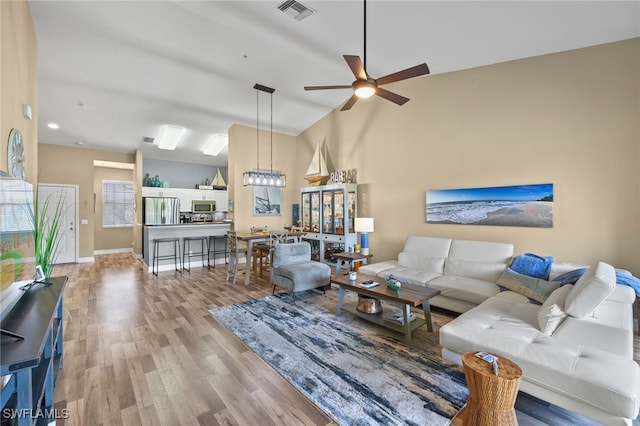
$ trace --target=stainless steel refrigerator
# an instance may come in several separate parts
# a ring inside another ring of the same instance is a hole
[[[178,198],[170,197],[143,197],[143,207],[144,225],[164,225],[179,224],[180,211]]]

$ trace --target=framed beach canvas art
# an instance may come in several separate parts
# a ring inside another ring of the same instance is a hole
[[[426,223],[449,224],[461,224],[532,227],[549,228],[553,226],[553,183],[477,188],[430,190],[426,191]]]
[[[253,196],[253,216],[276,216],[281,215],[281,199],[282,189],[278,187],[254,187]]]

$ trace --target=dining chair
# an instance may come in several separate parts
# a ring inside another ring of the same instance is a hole
[[[270,265],[271,263],[273,251],[276,244],[284,243],[288,243],[288,231],[284,230],[285,231],[270,231],[269,235],[269,239],[267,243],[260,243],[253,246],[258,249],[259,255],[259,276],[263,278],[263,272],[265,265]],[[266,260],[266,262],[262,261]]]
[[[257,271],[258,265],[259,261],[261,263],[266,258],[267,254],[265,250],[261,247],[266,246],[266,243],[254,243],[251,255],[253,259],[253,269]],[[255,226],[250,228],[251,234],[264,233],[268,230],[267,226]]]
[[[289,236],[288,238],[288,242],[300,242],[302,241],[302,237],[300,236]],[[303,227],[301,226],[291,226],[290,231],[293,233],[300,232],[304,232]]]
[[[246,262],[248,262],[248,250],[246,246],[240,246],[239,243],[236,231],[227,231],[227,247],[229,258],[228,268],[227,270],[226,281],[229,281],[230,275],[233,274],[233,284],[235,284],[238,273],[238,262],[240,258],[244,256]],[[248,267],[248,265],[244,268]]]

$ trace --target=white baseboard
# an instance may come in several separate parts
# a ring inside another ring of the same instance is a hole
[[[95,250],[94,251],[94,255],[110,254],[123,253],[133,252],[133,248],[118,248],[116,249]]]
[[[82,257],[78,258],[77,263],[91,263],[95,262],[95,258],[93,256],[91,257]]]

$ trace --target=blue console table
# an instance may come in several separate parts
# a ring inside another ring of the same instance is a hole
[[[0,408],[6,421],[5,416],[10,415],[18,426],[45,424],[55,420],[54,399],[54,392],[58,372],[63,366],[63,293],[68,277],[55,277],[49,279],[47,284],[37,283],[28,288],[5,319],[0,323],[0,327],[24,338],[20,339],[3,335],[0,344],[0,375],[5,383],[0,393]]]

